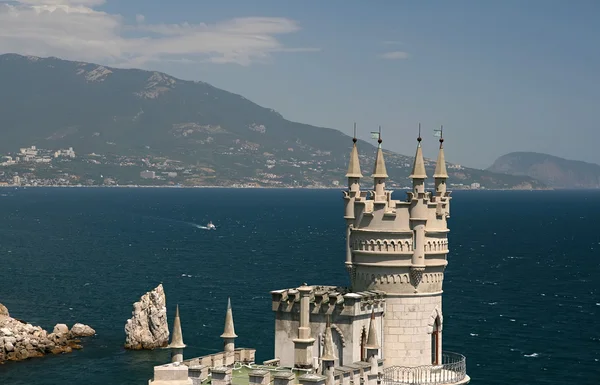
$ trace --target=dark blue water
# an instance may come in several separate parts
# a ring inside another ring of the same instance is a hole
[[[84,341],[84,349],[69,354],[0,365],[0,385],[63,384],[145,384],[152,375],[152,365],[168,362],[168,351],[130,352],[123,349],[125,323],[138,297],[162,282],[165,288],[170,319],[178,302],[180,306],[187,358],[221,350],[221,335],[227,297],[232,299],[238,346],[256,347],[258,362],[273,357],[273,325],[269,291],[307,283],[345,285],[343,204],[340,191],[185,189],[40,189],[0,190],[0,302],[6,305],[13,316],[50,329],[58,322],[88,324],[95,328],[98,336]],[[444,348],[466,354],[468,372],[474,384],[600,384],[600,260],[600,191],[563,192],[543,191],[537,192],[455,192],[452,207],[449,262],[444,285]],[[197,228],[211,220],[220,228],[216,232]]]

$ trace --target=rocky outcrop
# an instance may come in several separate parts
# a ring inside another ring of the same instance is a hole
[[[92,336],[95,334],[95,330],[88,326],[80,323],[75,323],[77,324],[74,324],[69,332],[70,338],[87,337]]]
[[[73,339],[80,330],[86,330],[86,337],[96,333],[91,327],[84,325],[78,326],[75,333],[71,330],[64,324],[57,324],[54,328],[53,332],[49,333],[41,328],[10,317],[7,308],[0,304],[0,363],[7,361],[17,361],[35,357],[39,357],[49,354],[69,353],[74,349],[81,349],[80,340]]]
[[[125,328],[126,337],[125,346],[126,349],[140,350],[145,349],[153,349],[168,346],[169,333],[166,310],[166,299],[162,283],[153,290],[143,295],[139,301],[133,304],[132,318],[128,319]]]
[[[54,327],[53,332],[51,333],[58,334],[67,334],[69,331],[68,326],[65,324],[56,324]]]

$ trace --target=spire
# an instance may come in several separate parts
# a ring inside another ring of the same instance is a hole
[[[228,298],[228,303],[225,321],[224,331],[222,335],[219,337],[224,338],[236,338],[237,336],[235,333],[234,329],[234,325],[232,311],[230,298]]]
[[[369,328],[367,340],[366,345],[366,349],[371,349],[375,350],[380,348],[377,337],[375,326],[375,321],[374,308],[372,311]]]
[[[436,166],[433,177],[439,179],[448,178],[446,167],[444,151],[443,146],[444,139],[443,138],[443,126],[441,126],[440,130],[436,130],[437,134],[439,131],[439,137],[440,137],[439,141],[440,143],[438,156]]]
[[[178,304],[176,310],[172,333],[171,342],[167,347],[174,349],[181,349],[186,347],[183,340],[181,327]]]
[[[334,353],[333,342],[330,320],[329,315],[327,317],[327,322],[325,332],[324,340],[323,353],[322,358],[321,356],[322,361],[335,361],[336,358]]]
[[[354,123],[354,136],[352,140],[353,142],[353,147],[351,151],[349,162],[348,171],[346,175],[347,178],[362,178],[363,176],[360,169],[359,159],[357,147],[356,142],[357,142],[356,133],[356,123]]]
[[[416,179],[426,179],[427,177],[425,168],[423,155],[421,145],[422,138],[421,137],[421,128],[419,122],[419,135],[417,139],[418,144],[414,161],[412,173],[409,178]]]
[[[387,173],[384,159],[381,145],[382,141],[381,136],[381,127],[379,127],[378,138],[378,146],[373,174],[372,175],[373,178],[386,178],[388,177]]]

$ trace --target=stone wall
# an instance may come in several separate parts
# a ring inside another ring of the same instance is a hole
[[[332,332],[337,358],[335,366],[339,366],[359,361],[361,356],[360,347],[361,334],[368,331],[370,319],[370,309],[366,309],[358,314],[350,316],[339,314],[331,314]],[[293,339],[298,336],[299,313],[277,312],[275,327],[275,358],[280,359],[280,366],[294,367],[294,346]],[[322,337],[325,330],[327,318],[325,314],[310,314],[311,337],[315,338],[313,349],[313,357],[320,357],[322,349]],[[381,319],[383,312],[383,306],[378,306],[375,312],[377,332],[380,343],[382,334]]]
[[[388,296],[386,300],[386,313],[384,323],[384,331],[385,335],[383,356],[386,367],[398,365],[403,366],[411,366],[428,365],[432,363],[431,356],[433,327],[436,317],[439,317],[440,325],[443,325],[442,306],[442,297],[441,293],[431,295],[413,296]],[[441,353],[441,344],[442,338],[440,332],[439,341],[439,350]]]

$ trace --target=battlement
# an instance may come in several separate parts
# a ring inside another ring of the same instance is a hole
[[[227,366],[231,366],[235,363],[249,364],[254,363],[256,350],[252,348],[236,348],[231,356],[233,358],[231,362],[226,362],[230,352],[220,352],[184,360],[182,363],[189,367],[203,367],[208,369],[218,367]]]
[[[389,231],[393,231],[398,228],[404,227],[409,228],[409,220],[424,220],[429,222],[429,227],[444,227],[445,223],[443,220],[449,217],[449,205],[451,197],[451,192],[446,192],[442,195],[433,195],[432,192],[425,192],[421,198],[412,192],[407,192],[407,201],[391,199],[393,191],[385,190],[389,199],[382,201],[377,201],[368,197],[352,198],[348,195],[345,196],[346,211],[345,220],[355,228],[376,228]],[[422,206],[419,211],[414,209],[416,205]],[[436,220],[441,222],[436,224]]]
[[[308,286],[310,289],[309,299],[310,305],[310,314],[316,314],[350,316],[367,315],[373,310],[382,312],[385,301],[385,292],[376,290],[372,291],[352,292],[347,288],[343,287],[329,286]],[[290,288],[279,290],[271,291],[272,299],[272,310],[276,312],[291,313],[300,313],[300,292],[298,288]]]

